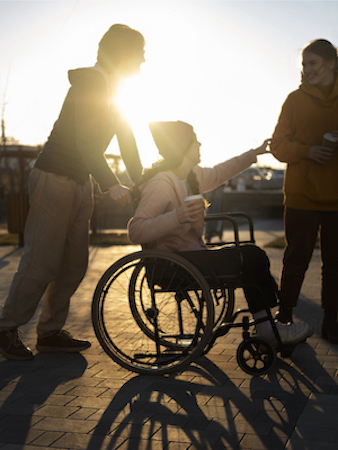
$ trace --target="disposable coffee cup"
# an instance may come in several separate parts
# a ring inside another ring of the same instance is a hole
[[[338,149],[338,137],[333,136],[331,133],[325,133],[323,137],[322,143],[322,147],[323,146],[333,149],[333,150]]]
[[[191,223],[192,227],[195,228],[204,227],[204,211],[203,211],[199,219],[194,222]],[[204,201],[204,197],[202,195],[198,194],[197,195],[193,195],[189,196],[184,199],[184,202],[188,202],[197,200],[201,200]]]

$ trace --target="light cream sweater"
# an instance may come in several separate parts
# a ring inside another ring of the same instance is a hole
[[[202,236],[204,228],[193,228],[190,223],[182,224],[177,219],[176,209],[182,206],[185,198],[188,194],[185,184],[171,171],[166,171],[157,174],[141,188],[141,198],[133,217],[129,222],[128,227],[129,237],[132,243],[139,244],[145,244],[153,249],[164,250],[174,252],[206,249]],[[219,164],[211,168],[203,168],[197,165],[194,169],[200,188],[200,193],[211,191],[247,168],[256,161],[256,155],[252,150]]]

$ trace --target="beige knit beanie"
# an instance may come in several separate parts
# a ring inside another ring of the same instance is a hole
[[[165,160],[175,162],[183,158],[190,146],[195,136],[195,134],[192,126],[182,121],[177,121],[175,122],[151,122],[149,126],[152,136],[160,154]]]

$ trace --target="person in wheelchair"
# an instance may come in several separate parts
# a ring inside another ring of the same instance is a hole
[[[238,247],[225,247],[215,250],[208,250],[203,240],[203,225],[199,226],[198,222],[204,214],[205,205],[203,199],[184,201],[188,196],[202,194],[215,188],[256,162],[257,155],[267,152],[268,140],[258,147],[210,168],[203,168],[198,165],[200,161],[200,145],[192,126],[184,122],[152,122],[149,126],[156,145],[163,159],[144,172],[140,182],[134,189],[136,208],[134,215],[128,224],[129,237],[132,243],[141,244],[144,248],[176,252],[195,265],[204,276],[220,276],[229,274],[236,265],[241,272],[241,279],[249,310],[257,320],[268,316],[267,309],[277,306],[278,300],[276,283],[269,270],[270,264],[266,253],[256,245],[250,244],[240,245],[240,268],[238,264]],[[276,323],[281,342],[287,345],[303,341],[313,333],[307,323],[299,322],[287,325]],[[273,341],[275,337],[271,321],[265,320],[256,325],[256,330],[259,337]]]

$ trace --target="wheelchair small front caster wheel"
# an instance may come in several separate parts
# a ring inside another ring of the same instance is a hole
[[[237,350],[237,361],[242,370],[250,375],[257,376],[267,373],[272,368],[276,361],[276,350],[266,341],[259,338],[249,338],[249,339],[242,341]]]

